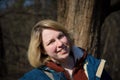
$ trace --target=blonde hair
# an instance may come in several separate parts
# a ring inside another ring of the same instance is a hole
[[[41,20],[43,21],[39,21],[33,28],[31,33],[31,37],[28,50],[28,59],[30,63],[33,67],[38,67],[43,64],[47,61],[49,60],[49,56],[45,55],[44,52],[44,48],[42,42],[42,30],[45,29],[52,29],[63,32],[66,36],[68,39],[68,41],[72,41],[68,43],[70,43],[70,46],[72,46],[73,42],[72,44],[73,41],[71,40],[73,40],[70,36],[68,32],[62,25],[55,21],[51,20]]]

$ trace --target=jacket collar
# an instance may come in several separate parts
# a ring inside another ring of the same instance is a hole
[[[82,68],[82,65],[87,55],[86,51],[85,51],[81,48],[74,46],[73,45],[72,50],[75,61],[75,66],[78,67],[78,65],[80,69],[80,65]],[[58,71],[56,72],[63,71],[65,70],[60,66],[62,65],[58,64],[57,64],[50,60],[46,65],[53,69],[54,67],[54,70]]]
[[[76,80],[88,80],[86,75],[85,74],[83,66],[84,61],[87,55],[87,53],[82,49],[75,46],[72,47],[73,52],[73,56],[74,56],[76,63],[75,61],[75,66],[73,70],[73,75],[74,73],[73,79]],[[57,72],[63,72],[65,75],[67,79],[68,80],[70,80],[70,76],[66,70],[59,64],[54,63],[53,61],[49,61],[46,65],[47,66],[51,69],[56,71]]]
[[[73,55],[75,60],[75,64],[78,60],[80,60],[84,53],[82,49],[77,47],[78,46],[73,46],[72,49]]]

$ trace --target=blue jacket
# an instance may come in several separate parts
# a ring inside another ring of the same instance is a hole
[[[21,78],[18,80],[53,80],[45,74],[42,68],[41,69],[37,68],[35,69],[34,69],[28,72]],[[54,79],[55,80],[67,80],[63,73],[61,72],[56,72],[53,70],[46,70],[47,68],[48,67],[44,67],[44,70],[48,71],[49,72],[53,75]]]
[[[109,76],[109,74],[108,76],[104,70],[103,71],[104,68],[105,60],[101,59],[97,59],[92,56],[89,54],[88,54],[84,62],[83,68],[84,66],[85,73],[88,79],[89,80],[112,80]],[[55,80],[67,80],[65,76],[62,72],[57,72],[53,70],[52,70],[49,68],[45,66],[43,66],[39,68],[36,68],[28,72],[21,78],[18,80],[53,80],[47,76],[44,72],[44,71],[48,71],[49,72],[53,75],[54,79]]]

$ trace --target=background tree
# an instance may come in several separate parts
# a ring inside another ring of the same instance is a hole
[[[97,57],[100,57],[100,47],[99,49],[100,43],[100,33],[101,27],[100,27],[102,23],[107,12],[105,14],[104,10],[108,10],[109,5],[106,6],[106,4],[109,4],[109,0],[103,1],[105,0],[66,0],[68,1],[64,0],[59,0],[58,3],[58,21],[64,25],[65,25],[65,27],[69,30],[70,30],[74,37],[76,45],[77,45],[87,50],[89,51],[87,52],[93,53],[94,56],[96,51],[97,55]]]

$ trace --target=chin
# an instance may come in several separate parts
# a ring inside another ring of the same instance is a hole
[[[65,60],[69,55],[70,54],[65,54],[61,56],[61,60]]]

